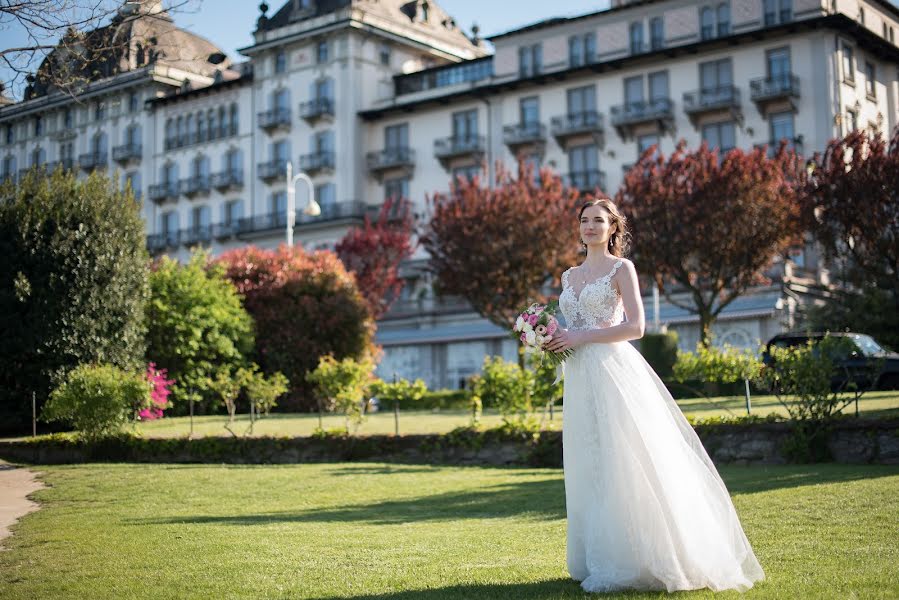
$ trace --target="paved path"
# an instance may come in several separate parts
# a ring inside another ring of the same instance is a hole
[[[28,495],[46,486],[36,479],[34,473],[26,469],[17,467],[0,460],[0,550],[3,550],[3,539],[10,535],[10,527],[21,517],[40,508],[38,504],[28,499]]]

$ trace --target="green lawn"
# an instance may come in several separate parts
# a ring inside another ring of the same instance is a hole
[[[132,598],[341,598],[402,600],[586,598],[565,570],[565,513],[561,470],[409,466],[364,463],[278,466],[148,465],[101,464],[40,467],[50,487],[35,494],[43,509],[22,519],[7,542],[10,551],[0,552],[0,597],[5,599]],[[899,466],[818,466],[728,467],[721,470],[768,579],[746,594],[745,598],[899,598],[899,502]],[[679,593],[678,598],[739,598],[737,593]],[[660,594],[629,594],[634,598],[659,598]]]
[[[445,433],[456,427],[469,424],[470,416],[466,410],[444,410],[439,412],[427,411],[402,411],[400,415],[400,434]],[[318,426],[318,416],[313,414],[274,414],[256,422],[252,435],[307,436]],[[686,415],[701,417],[746,415],[745,399],[741,397],[707,398],[678,400]],[[864,395],[860,403],[860,410],[863,415],[899,416],[899,392],[870,392]],[[189,417],[163,419],[139,424],[138,430],[148,437],[170,437],[187,436],[190,430]],[[388,410],[383,412],[371,414],[359,430],[358,434],[393,434],[395,430],[394,413]],[[231,435],[224,427],[228,417],[219,415],[194,418],[194,436]],[[763,416],[773,412],[786,415],[786,411],[773,396],[753,396],[752,401],[752,414]],[[556,408],[553,421],[543,411],[535,415],[543,419],[546,427],[561,428],[562,408]],[[485,426],[492,427],[501,424],[501,416],[487,409],[481,419]],[[343,427],[345,420],[339,415],[326,415],[323,421],[325,428]],[[245,434],[250,421],[248,415],[239,415],[237,424],[231,428],[237,433]],[[854,414],[854,405],[846,409]]]

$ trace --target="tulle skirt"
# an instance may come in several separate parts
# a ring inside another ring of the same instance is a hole
[[[673,591],[704,588],[746,590],[765,576],[744,533],[726,487],[693,430],[654,371],[630,343],[581,345],[565,363],[563,448],[567,517],[567,561],[570,574],[589,592],[628,589]]]

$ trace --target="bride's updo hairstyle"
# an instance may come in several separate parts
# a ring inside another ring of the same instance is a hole
[[[608,249],[611,255],[623,258],[629,250],[630,240],[630,234],[627,228],[627,220],[610,198],[605,197],[597,198],[593,197],[585,201],[579,210],[578,217],[578,224],[586,208],[593,206],[600,206],[606,210],[610,218],[611,224],[615,225],[615,230],[611,235],[608,244]],[[586,245],[582,243],[584,249],[586,252]]]

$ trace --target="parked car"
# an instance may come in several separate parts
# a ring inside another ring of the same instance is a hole
[[[818,341],[829,335],[833,337],[844,337],[852,341],[848,355],[837,357],[836,363],[839,368],[831,383],[833,390],[844,389],[849,381],[854,381],[860,389],[899,390],[899,353],[891,352],[883,348],[870,335],[850,332],[796,332],[776,335],[767,343],[762,355],[763,363],[770,366],[773,362],[770,351],[774,347],[785,348],[799,346]]]

